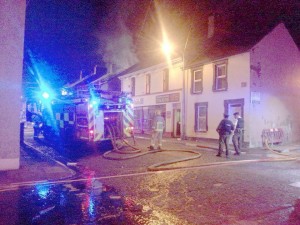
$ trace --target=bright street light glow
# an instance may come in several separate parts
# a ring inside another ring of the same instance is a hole
[[[162,47],[163,51],[166,55],[170,55],[171,54],[173,49],[171,44],[168,42],[164,42],[166,43],[163,43]]]

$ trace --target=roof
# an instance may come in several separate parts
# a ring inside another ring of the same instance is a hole
[[[246,27],[241,27],[235,32],[231,33],[225,37],[219,38],[206,39],[202,44],[198,46],[198,50],[196,55],[188,60],[185,64],[189,68],[199,65],[207,63],[220,59],[242,53],[249,51],[265,37],[277,27],[281,25],[285,27],[288,31],[293,39],[296,45],[295,38],[292,32],[291,28],[287,28],[287,26],[282,22],[272,24],[268,26]]]
[[[160,55],[162,56],[152,57],[146,57],[142,60],[141,60],[137,63],[123,71],[122,71],[119,73],[115,75],[119,77],[122,76],[139,71],[150,67],[159,65],[164,64],[168,65],[167,64],[167,60],[164,55]],[[171,60],[174,63],[175,60],[181,60],[181,57],[178,57],[178,55],[174,55]]]
[[[210,39],[206,39],[200,42],[190,43],[189,47],[186,49],[184,57],[185,57],[185,67],[190,68],[196,66],[200,64],[204,64],[213,61],[248,51],[270,32],[274,29],[275,25],[254,30],[240,29],[235,33],[231,33],[221,37],[216,36]],[[145,58],[138,63],[123,71],[116,76],[121,76],[135,72],[166,62],[164,57],[159,57],[153,58]]]
[[[203,64],[220,59],[234,55],[249,51],[253,47],[269,33],[277,26],[272,26],[270,27],[266,27],[263,29],[259,29],[255,31],[251,30],[246,31],[246,30],[233,33],[222,38],[214,38],[205,40],[198,48],[198,52],[193,58],[189,58],[189,60],[186,64],[187,67],[192,67],[201,64]]]

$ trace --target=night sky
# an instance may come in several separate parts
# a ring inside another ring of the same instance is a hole
[[[248,26],[250,30],[258,30],[265,26],[272,26],[281,21],[285,22],[297,44],[300,45],[300,1],[292,0],[282,1],[256,0],[233,0],[229,1],[209,0],[204,1],[188,0],[162,0],[158,1],[148,0],[38,0],[27,0],[25,36],[25,45],[24,76],[26,81],[31,81],[35,76],[27,69],[35,64],[49,68],[52,72],[43,74],[46,80],[54,81],[61,84],[78,80],[81,69],[85,75],[89,75],[97,63],[100,69],[108,63],[115,63],[121,68],[126,68],[134,64],[144,57],[156,48],[161,38],[160,17],[164,20],[167,31],[174,40],[177,46],[182,47],[188,30],[190,26],[194,27],[193,32],[199,34],[203,31],[200,25],[214,9],[225,13],[232,22],[228,29],[236,29],[234,23],[238,22],[244,26]]]

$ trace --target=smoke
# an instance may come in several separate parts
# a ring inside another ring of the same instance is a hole
[[[106,8],[107,14],[100,19],[99,27],[97,33],[97,38],[99,42],[99,48],[97,53],[100,54],[107,67],[108,67],[112,64],[114,68],[118,71],[126,69],[138,62],[138,59],[136,53],[132,34],[126,24],[128,21],[128,15],[133,10],[129,8],[133,6],[129,4],[123,4],[127,1],[115,1]]]

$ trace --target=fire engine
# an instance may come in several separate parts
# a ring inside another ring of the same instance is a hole
[[[118,138],[131,137],[133,129],[133,110],[132,103],[129,93],[119,92],[98,91],[84,96],[68,96],[53,100],[49,104],[44,106],[42,112],[44,124],[43,125],[43,134],[45,139],[52,140],[58,139],[65,142],[81,141],[88,142],[98,142]]]

